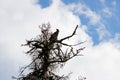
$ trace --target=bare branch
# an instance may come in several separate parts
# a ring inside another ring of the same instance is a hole
[[[74,35],[75,35],[76,31],[78,27],[78,25],[77,25],[73,33],[72,34],[72,35],[66,37],[60,40],[57,41],[61,43],[63,40],[64,40],[68,39]]]

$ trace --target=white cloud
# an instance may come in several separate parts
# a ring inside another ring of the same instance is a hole
[[[106,38],[111,36],[112,35],[108,32],[110,31],[107,31],[105,25],[104,24],[100,22],[98,25],[98,28],[96,29],[99,35],[99,40],[102,41],[106,40]]]
[[[89,25],[90,25],[94,26],[92,27],[95,28],[99,35],[99,40],[103,40],[106,38],[104,37],[109,37],[110,35],[109,31],[107,31],[105,24],[104,25],[102,17],[99,13],[95,13],[97,12],[91,10],[89,7],[84,4],[79,4],[81,3],[77,4],[72,4],[69,6],[67,7],[71,9],[69,10],[71,10],[76,13],[82,16],[84,16],[89,19]]]
[[[71,78],[70,80],[72,80],[76,78],[76,77],[80,75],[85,76],[88,78],[86,79],[93,80],[105,80],[103,79],[107,80],[120,79],[119,75],[120,73],[120,71],[119,66],[120,68],[119,60],[120,52],[119,48],[117,48],[115,44],[111,42],[107,41],[109,42],[103,42],[96,46],[90,46],[86,48],[83,52],[84,53],[85,53],[83,57],[77,58],[75,58],[67,64],[69,66],[66,66],[65,71],[66,72],[70,72],[68,71],[74,72],[74,73]]]
[[[117,3],[116,2],[115,0],[113,1],[109,1],[109,3],[104,3],[106,2],[102,3],[103,7],[102,5],[103,8],[101,12],[101,14],[104,14],[101,16],[108,18],[114,17],[113,16],[114,12],[116,8]]]
[[[73,13],[66,9],[65,5],[60,1],[58,0],[54,0],[51,6],[48,7],[43,9],[35,3],[37,3],[38,2],[31,0],[19,0],[21,1],[15,0],[10,1],[8,0],[1,0],[0,3],[0,11],[1,9],[0,16],[0,37],[0,46],[4,48],[0,48],[4,51],[0,51],[1,58],[0,59],[0,64],[3,65],[0,69],[1,69],[0,71],[5,70],[10,70],[8,73],[4,73],[4,75],[1,75],[1,79],[4,80],[10,80],[11,76],[16,74],[19,68],[18,66],[22,66],[27,63],[29,62],[29,61],[28,57],[24,57],[26,56],[22,53],[27,50],[25,49],[27,48],[19,46],[23,43],[25,43],[25,39],[29,39],[33,37],[34,37],[40,33],[40,31],[38,28],[38,26],[45,22],[50,22],[52,26],[52,30],[55,31],[56,28],[59,28],[60,30],[61,37],[66,36],[72,33],[77,24],[81,24],[78,17],[74,15],[73,14]],[[11,70],[13,71],[10,75],[10,72]],[[88,37],[84,37],[85,40]],[[15,68],[11,68],[10,66],[14,67]],[[9,63],[14,63],[10,65]],[[9,67],[4,67],[4,66],[8,66]],[[71,44],[74,42],[70,41],[72,42]],[[8,75],[8,77],[5,76]],[[2,61],[4,62],[1,62]]]
[[[75,5],[77,4],[70,4],[70,6],[68,6],[70,9],[76,13],[80,14],[81,15],[86,15],[84,16],[90,19],[90,24],[94,25],[98,23],[99,21],[100,23],[100,17],[101,19],[100,15],[93,11],[88,7],[84,4],[82,4],[78,3],[80,4]]]
[[[117,44],[120,44],[120,33],[116,33],[114,37],[115,38],[110,39],[110,42],[115,44],[116,46],[116,48],[120,49],[120,46]]]
[[[107,14],[106,15],[106,16],[111,17],[112,16],[112,12],[108,7],[104,7],[106,8],[103,8],[103,13]]]
[[[119,48],[120,48],[118,39],[119,39],[119,35],[117,34],[115,38],[107,42],[99,42],[101,43],[95,46],[92,45],[93,42],[90,36],[86,33],[87,27],[86,25],[82,25],[78,16],[74,14],[75,13],[68,8],[69,7],[71,8],[74,5],[66,5],[59,0],[53,0],[50,6],[42,9],[37,3],[37,1],[31,0],[10,0],[12,1],[6,0],[0,0],[0,51],[0,65],[1,63],[0,69],[1,73],[0,78],[2,80],[10,80],[11,76],[15,74],[16,75],[19,68],[18,66],[23,66],[23,65],[28,63],[29,62],[29,58],[24,55],[23,51],[26,51],[27,48],[19,46],[23,43],[25,43],[25,39],[29,39],[33,37],[34,37],[40,33],[40,30],[38,29],[38,25],[42,24],[40,23],[50,22],[52,27],[52,31],[55,31],[56,27],[60,29],[60,34],[59,38],[71,34],[77,24],[79,24],[79,28],[77,31],[78,36],[75,36],[73,41],[69,42],[72,43],[76,42],[76,39],[83,41],[87,40],[88,41],[84,44],[87,48],[83,51],[84,55],[84,56],[79,58],[75,58],[68,63],[66,63],[70,65],[66,65],[65,68],[64,73],[69,72],[69,70],[75,72],[71,78],[71,80],[73,80],[78,76],[76,75],[82,75],[86,77],[90,80],[107,80],[120,79],[119,74],[120,71],[119,66],[120,68],[119,60],[120,52]],[[91,9],[84,5],[80,4],[74,7],[73,8],[77,9],[76,11],[90,19],[90,24],[95,25],[99,24],[98,29],[99,36],[106,34],[108,35],[108,33],[103,33],[106,32],[105,26],[101,21],[101,17],[97,13],[92,11]],[[6,72],[2,71],[5,70]]]

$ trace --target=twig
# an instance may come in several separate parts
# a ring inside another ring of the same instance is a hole
[[[77,25],[73,33],[72,34],[72,35],[66,37],[60,40],[58,40],[59,43],[63,42],[62,41],[71,37],[74,35],[75,35],[76,31],[78,27],[78,25]]]

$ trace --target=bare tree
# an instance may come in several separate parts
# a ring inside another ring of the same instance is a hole
[[[50,33],[50,25],[49,23],[47,24],[42,24],[42,27],[40,27],[41,31],[41,35],[40,35],[36,38],[29,40],[26,41],[26,45],[25,43],[24,46],[27,46],[31,49],[25,53],[29,55],[30,55],[32,59],[32,62],[28,65],[24,67],[21,68],[21,70],[20,74],[17,79],[18,80],[67,80],[67,77],[69,76],[63,76],[65,75],[60,76],[53,71],[56,70],[59,66],[63,67],[63,64],[74,57],[79,55],[80,51],[84,49],[85,47],[80,48],[75,50],[74,47],[75,46],[77,46],[83,43],[84,42],[77,43],[79,44],[72,45],[64,43],[62,42],[65,40],[70,38],[75,35],[76,31],[78,27],[78,24],[72,34],[68,36],[58,40],[57,38],[59,33],[59,29],[56,29],[56,32],[52,33],[51,31]],[[61,47],[63,47],[65,46],[67,47],[66,51],[61,49],[63,48]],[[25,70],[27,70],[27,69],[31,70],[25,75]]]

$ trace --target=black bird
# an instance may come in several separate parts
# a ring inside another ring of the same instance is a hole
[[[57,31],[52,34],[51,35],[50,40],[49,38],[50,42],[55,42],[57,39],[59,33],[59,29],[57,29],[55,30]]]

